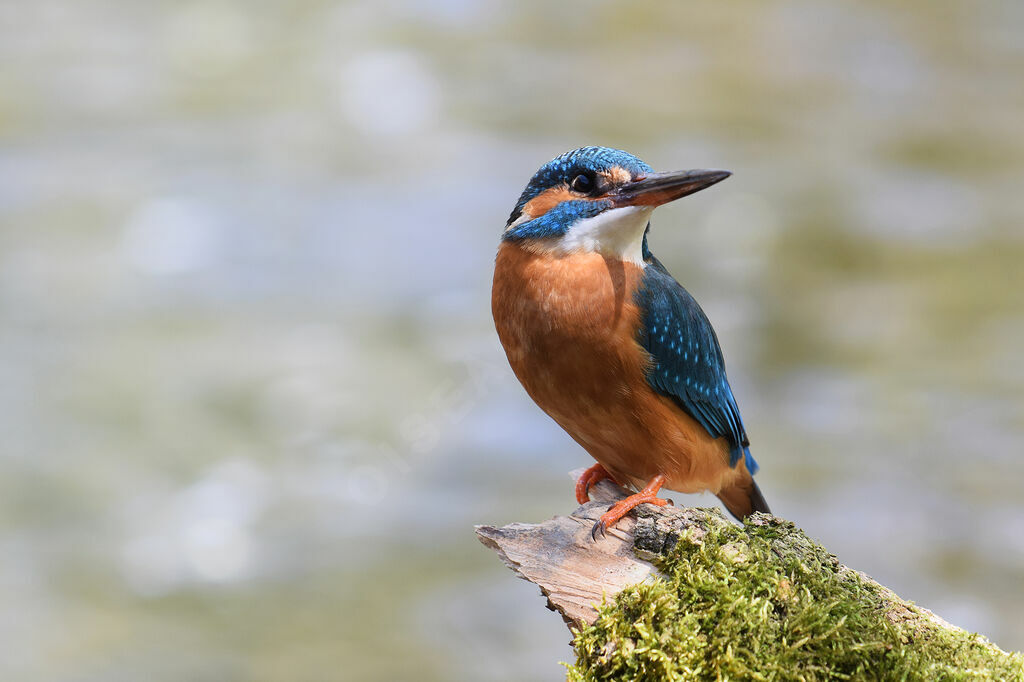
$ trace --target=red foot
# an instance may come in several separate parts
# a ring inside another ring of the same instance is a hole
[[[583,472],[576,484],[575,493],[578,504],[583,504],[589,501],[589,487],[606,478],[612,479],[611,477],[601,464],[595,464]]]
[[[670,501],[656,497],[657,493],[665,483],[665,475],[656,475],[640,492],[625,498],[612,505],[606,513],[602,515],[592,528],[592,537],[595,541],[599,532],[603,537],[607,528],[611,527],[638,505],[645,503],[661,506],[667,505]]]

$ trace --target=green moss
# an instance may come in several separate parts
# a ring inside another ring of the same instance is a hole
[[[942,627],[924,612],[898,599],[893,593],[841,565],[827,552],[788,522],[760,518],[740,529],[711,512],[705,512],[704,522],[692,526],[673,547],[654,559],[665,578],[629,587],[601,607],[598,620],[578,633],[574,645],[579,659],[568,671],[570,680],[1024,680],[1024,656],[1003,653],[981,637]]]

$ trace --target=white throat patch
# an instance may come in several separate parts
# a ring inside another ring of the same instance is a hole
[[[633,263],[641,267],[645,267],[642,252],[643,237],[654,207],[648,206],[629,206],[609,209],[593,217],[578,221],[572,225],[566,234],[552,242],[553,249],[562,253],[596,252],[609,257],[616,258]]]

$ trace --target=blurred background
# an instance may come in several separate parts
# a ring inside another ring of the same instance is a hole
[[[7,0],[0,3],[0,610],[0,678],[12,680],[517,680],[561,678],[570,636],[533,586],[517,580],[473,536],[473,523],[535,522],[575,508],[568,472],[591,459],[531,403],[508,368],[492,327],[488,296],[494,253],[506,216],[535,168],[564,150],[591,143],[626,148],[659,169],[721,167],[736,173],[726,184],[658,210],[650,241],[655,252],[702,303],[717,327],[771,504],[851,565],[1004,648],[1024,649],[1024,275],[1024,3],[755,1],[719,3],[362,0],[350,2]],[[675,496],[677,503],[714,504],[713,498]]]

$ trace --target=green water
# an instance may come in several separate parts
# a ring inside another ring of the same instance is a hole
[[[574,508],[567,470],[589,464],[586,454],[530,403],[506,366],[489,318],[490,271],[500,229],[523,185],[539,164],[575,145],[602,144],[629,149],[659,169],[715,167],[734,171],[727,183],[657,211],[651,241],[653,250],[704,305],[719,332],[770,504],[853,565],[950,620],[1012,648],[1024,649],[1024,395],[1022,261],[1024,257],[1024,5],[1013,2],[655,3],[417,2],[42,2],[0,4],[0,434],[0,677],[21,680],[559,679],[569,637],[533,587],[516,580],[472,537],[471,524],[539,520]]]

